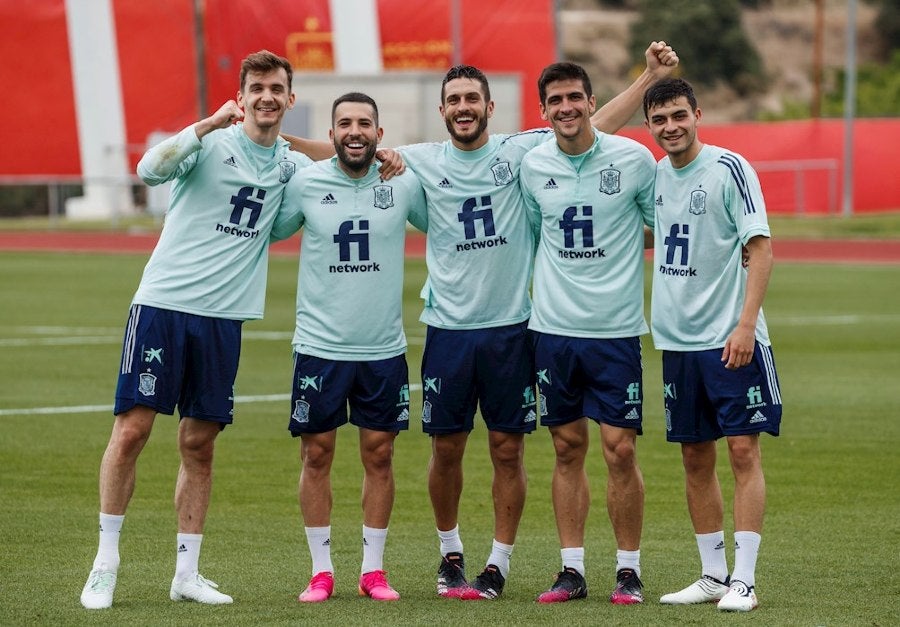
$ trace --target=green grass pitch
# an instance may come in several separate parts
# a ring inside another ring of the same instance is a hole
[[[900,618],[900,266],[777,264],[766,305],[785,404],[782,437],[762,439],[769,501],[757,574],[760,608],[748,615],[719,615],[714,606],[663,607],[657,597],[688,584],[699,575],[699,561],[685,505],[679,449],[664,442],[659,356],[644,338],[645,434],[637,445],[647,492],[641,557],[647,600],[642,606],[616,607],[606,601],[614,581],[614,545],[605,507],[605,471],[595,438],[589,464],[593,498],[586,541],[589,599],[545,608],[533,602],[559,569],[559,551],[549,494],[553,455],[548,433],[541,428],[527,438],[528,499],[504,596],[495,603],[438,599],[433,589],[439,552],[425,483],[429,444],[414,410],[410,429],[398,438],[395,451],[396,499],[385,558],[391,581],[403,596],[397,604],[381,604],[356,596],[360,557],[360,467],[355,429],[342,427],[334,470],[333,554],[338,582],[333,600],[305,607],[295,601],[311,572],[296,496],[299,465],[298,443],[286,433],[296,261],[282,256],[271,261],[266,320],[246,324],[235,423],[218,438],[213,489],[200,570],[236,599],[233,606],[209,607],[168,601],[168,586],[174,570],[175,519],[172,498],[178,462],[175,440],[176,418],[161,416],[139,462],[137,488],[127,516],[121,543],[122,565],[113,609],[101,612],[84,611],[77,600],[97,547],[97,470],[111,427],[110,409],[124,322],[146,255],[0,254],[0,493],[4,499],[0,515],[0,625],[155,624],[271,624],[410,625],[613,624],[893,625]],[[484,427],[479,425],[470,438],[460,525],[471,575],[482,569],[491,541],[490,469]],[[410,259],[404,305],[412,385],[416,385],[424,332],[417,320],[424,263]],[[719,473],[729,501],[732,477],[721,444]],[[413,408],[420,407],[421,395],[413,392]]]

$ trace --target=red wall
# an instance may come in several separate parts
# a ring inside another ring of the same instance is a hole
[[[801,192],[807,212],[823,214],[831,209],[842,210],[844,125],[842,120],[829,119],[764,123],[751,123],[720,125],[701,125],[698,132],[701,141],[730,149],[741,154],[752,163],[777,161],[833,159],[836,163],[834,198],[829,199],[829,178],[825,170],[810,171],[804,175],[804,183]],[[900,119],[858,119],[854,125],[854,210],[900,209],[900,174],[897,169],[900,162]],[[759,172],[769,212],[794,212],[797,208],[796,180],[792,172]],[[630,127],[620,132],[648,146],[658,158],[664,154],[651,138],[646,128]]]

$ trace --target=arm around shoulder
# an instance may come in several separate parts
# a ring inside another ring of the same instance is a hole
[[[644,92],[655,82],[672,74],[679,63],[677,53],[664,41],[652,42],[645,52],[647,65],[643,72],[626,90],[619,94],[595,112],[591,118],[592,125],[599,130],[606,133],[614,133],[627,123],[638,109],[642,106]]]

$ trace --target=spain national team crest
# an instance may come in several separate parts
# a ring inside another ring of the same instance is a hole
[[[303,400],[297,400],[295,403],[294,410],[292,414],[291,419],[299,423],[309,423],[309,417],[310,407],[309,403]]]
[[[621,191],[620,182],[620,171],[612,168],[602,169],[600,173],[600,184],[599,191],[606,194],[611,195],[619,193]]]
[[[287,183],[296,172],[296,164],[287,160],[283,160],[279,162],[280,171],[279,182],[282,183]]]
[[[392,195],[392,187],[387,185],[376,185],[374,188],[374,205],[375,207],[383,210],[394,206]]]
[[[431,422],[432,412],[432,404],[426,400],[423,404],[422,422],[426,424]]]
[[[513,176],[509,162],[500,162],[491,166],[495,181],[495,184],[499,186],[505,186],[512,182]]]
[[[689,210],[690,214],[699,215],[706,213],[705,205],[707,193],[703,190],[695,190],[691,192]]]
[[[139,376],[139,386],[138,391],[144,396],[155,396],[155,388],[157,377],[149,373],[141,373]]]

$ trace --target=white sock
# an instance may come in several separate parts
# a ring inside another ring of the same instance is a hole
[[[363,525],[362,529],[363,539],[363,555],[361,573],[363,574],[374,571],[383,570],[383,556],[388,529],[383,529],[371,528]]]
[[[330,535],[331,529],[329,525],[324,527],[305,527],[305,531],[312,563],[312,575],[314,576],[321,572],[335,572],[331,559],[330,549],[331,543]]]
[[[702,569],[702,575],[712,577],[721,582],[725,582],[728,576],[727,558],[725,549],[724,536],[724,531],[720,530],[715,532],[704,534],[695,534],[697,544],[701,559]]]
[[[94,561],[93,568],[101,568],[116,571],[120,563],[119,549],[118,549],[120,534],[124,519],[124,515],[112,515],[99,512],[99,537],[98,550]]]
[[[616,571],[625,568],[633,569],[639,578],[641,574],[640,563],[640,550],[631,551],[621,550],[617,550],[617,562]]]
[[[515,545],[510,545],[501,543],[494,538],[492,545],[492,550],[487,563],[496,565],[504,579],[508,577],[511,554]]]
[[[449,553],[454,552],[463,553],[463,546],[459,532],[459,525],[457,525],[452,529],[447,531],[437,530],[440,541],[440,553],[445,556]]]
[[[734,535],[735,539],[735,565],[732,574],[732,581],[736,580],[744,582],[749,587],[755,586],[755,569],[761,538],[760,534],[749,531],[735,531]]]
[[[187,580],[195,576],[199,570],[198,563],[203,534],[196,534],[178,533],[176,541],[177,552],[176,555],[176,567],[175,578],[182,581]]]
[[[580,575],[585,576],[584,553],[585,555],[584,547],[575,547],[573,548],[565,548],[561,549],[562,566],[564,571],[565,568],[574,568]]]

